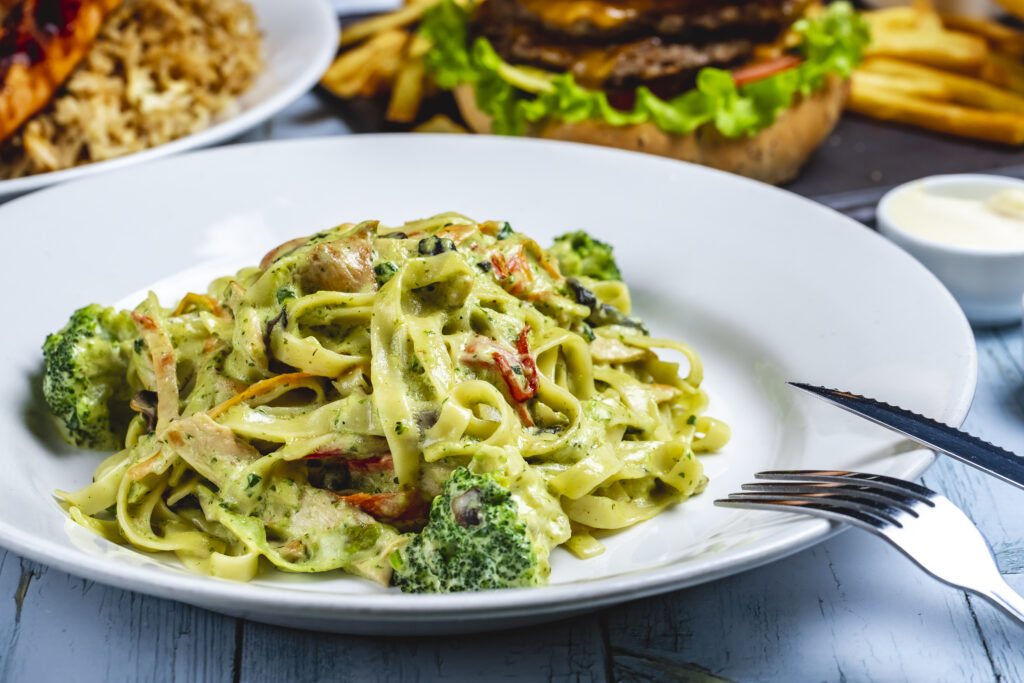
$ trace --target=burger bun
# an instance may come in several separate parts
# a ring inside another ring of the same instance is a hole
[[[767,183],[778,184],[794,178],[810,155],[829,135],[839,120],[848,92],[848,83],[839,77],[829,76],[824,87],[807,97],[798,99],[772,125],[749,137],[729,138],[722,136],[712,125],[705,125],[686,135],[666,133],[651,122],[627,126],[615,126],[599,121],[586,121],[575,123],[552,121],[528,124],[527,136],[594,144],[648,153],[695,163],[753,178]],[[462,84],[455,89],[455,100],[466,123],[475,133],[491,133],[491,119],[476,104],[475,92],[471,84]]]

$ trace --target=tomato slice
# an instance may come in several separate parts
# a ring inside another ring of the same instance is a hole
[[[496,351],[491,355],[501,375],[505,381],[514,400],[518,402],[523,402],[536,395],[539,384],[538,369],[529,348],[528,335],[531,327],[527,324],[521,332],[516,343],[518,357],[511,354]],[[524,388],[517,377],[522,376],[527,384]],[[518,374],[513,368],[518,368]]]
[[[746,66],[732,72],[733,79],[737,87],[760,80],[795,67],[801,63],[802,59],[794,55],[785,55],[774,59]]]
[[[425,517],[429,509],[417,490],[403,490],[395,492],[370,494],[366,493],[356,493],[348,495],[342,495],[332,492],[328,492],[340,500],[360,508],[377,519],[400,521],[408,521]]]

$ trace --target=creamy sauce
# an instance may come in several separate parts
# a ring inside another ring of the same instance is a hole
[[[950,245],[988,249],[1017,250],[1024,249],[1024,188],[1009,188],[980,183],[965,182],[961,184],[914,185],[895,195],[889,201],[888,209],[891,222],[903,230],[925,239]]]

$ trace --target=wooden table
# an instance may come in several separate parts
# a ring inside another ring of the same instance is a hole
[[[693,588],[624,605],[570,620],[508,632],[418,639],[326,635],[260,624],[93,583],[3,552],[0,558],[0,618],[0,641],[7,644],[0,661],[2,681],[157,681],[492,680],[603,680],[958,681],[1024,681],[1024,631],[984,602],[932,580],[890,546],[859,531],[848,531],[822,544],[762,568]],[[1019,326],[976,330],[980,366],[977,395],[964,427],[984,438],[1024,454],[1024,341]],[[943,457],[921,479],[959,504],[987,535],[1012,586],[1024,593],[1024,492]],[[347,133],[348,129],[316,95],[310,94],[246,139],[252,140]],[[878,180],[865,176],[862,194],[838,193],[814,177],[795,187],[870,221],[862,198]],[[864,123],[852,120],[833,138],[832,147],[841,147]]]

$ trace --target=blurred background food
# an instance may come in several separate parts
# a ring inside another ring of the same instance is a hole
[[[240,0],[0,0],[0,153],[0,180],[62,169],[133,153],[194,133],[210,125],[215,116],[230,113],[236,97],[250,87],[262,69],[258,23],[251,6]]]
[[[588,142],[680,158],[776,183],[792,178],[809,154],[828,136],[838,119],[846,96],[845,80],[859,60],[867,35],[865,24],[845,1],[825,6],[809,0],[736,0],[726,3],[704,0],[411,0],[395,12],[348,25],[342,32],[340,56],[322,79],[324,87],[341,98],[373,97],[390,91],[386,119],[400,123],[421,122],[421,103],[440,88],[453,91],[461,119],[458,123],[433,116],[419,130],[457,130],[462,123],[470,130]]]
[[[911,5],[887,8],[865,13],[873,35],[863,63],[854,73],[849,104],[851,110],[867,116],[947,133],[1011,145],[1024,144],[1024,32],[984,16],[941,13],[929,2],[922,0]],[[1000,0],[1007,11],[1024,17],[1024,3],[1017,0]]]
[[[852,75],[846,107],[855,117],[864,116],[894,126],[929,130],[941,136],[951,136],[1009,148],[1024,144],[1024,0],[902,0],[858,2],[871,34],[871,43],[864,49],[864,59]],[[396,11],[345,24],[338,58],[323,78],[324,89],[345,100],[383,100],[382,110],[390,128],[459,133],[479,127],[463,107],[436,104],[448,100],[429,67],[434,40],[422,28],[423,13],[435,12],[439,0],[408,0]],[[545,81],[565,67],[572,36],[555,36],[561,41],[538,45],[529,32],[481,30],[479,18],[474,31],[487,34],[503,63],[499,68],[526,91],[542,92]],[[606,69],[616,76],[616,46],[605,43],[603,52],[596,51],[582,60],[591,72]],[[774,53],[759,49],[752,61],[773,67],[776,58],[794,54],[790,30],[776,44]],[[507,10],[511,4],[529,8],[540,0],[517,3],[507,0],[485,0],[509,27],[524,13]],[[650,72],[673,62],[664,52],[648,51],[632,65]],[[745,73],[723,59],[741,90]],[[526,66],[508,63],[512,55],[527,55]],[[587,68],[568,66],[585,84]],[[592,4],[629,8],[629,0]],[[456,7],[471,7],[470,0],[457,0]],[[554,2],[551,7],[582,4]]]
[[[980,16],[996,16],[1000,10],[993,0],[933,0],[934,7],[940,12]],[[907,5],[909,0],[864,0],[864,5],[874,9]]]

